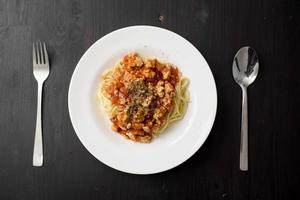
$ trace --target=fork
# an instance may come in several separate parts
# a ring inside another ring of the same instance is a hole
[[[49,61],[45,43],[41,44],[41,42],[36,42],[38,43],[33,43],[33,73],[36,80],[38,84],[37,105],[37,109],[36,126],[34,143],[33,158],[33,166],[38,167],[42,166],[43,164],[43,149],[42,128],[42,108],[41,110],[43,84],[44,82],[47,78],[49,74]]]

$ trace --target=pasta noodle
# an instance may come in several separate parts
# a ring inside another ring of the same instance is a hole
[[[155,59],[142,60],[136,53],[132,53],[125,56],[114,68],[110,69],[103,74],[102,79],[98,93],[100,103],[112,122],[112,129],[128,139],[138,142],[148,143],[155,136],[163,132],[176,121],[182,119],[186,112],[189,100],[189,91],[188,93],[189,78],[182,77],[178,69],[169,64],[164,64]]]

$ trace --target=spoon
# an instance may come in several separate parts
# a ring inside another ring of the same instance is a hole
[[[240,156],[240,170],[244,171],[248,171],[248,118],[247,87],[252,83],[253,83],[257,76],[259,67],[258,58],[256,53],[254,49],[250,47],[246,46],[241,48],[236,54],[234,58],[232,69],[233,76],[236,83],[241,87],[242,91],[242,112],[241,129],[241,133]]]

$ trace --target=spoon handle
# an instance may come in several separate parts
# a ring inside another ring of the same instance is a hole
[[[240,156],[240,170],[245,171],[249,170],[248,169],[248,108],[247,93],[247,89],[246,87],[242,87],[242,112],[241,131],[241,137]]]

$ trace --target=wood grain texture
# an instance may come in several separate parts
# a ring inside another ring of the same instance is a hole
[[[294,199],[300,184],[299,153],[299,103],[300,86],[298,58],[300,54],[299,40],[300,30],[300,1],[284,0],[225,1],[211,0],[155,0],[149,1],[129,0],[125,1],[111,0],[0,0],[0,170],[0,200],[29,199],[33,200],[72,199],[101,199],[105,200],[128,199],[161,199],[166,200],[183,199],[242,200],[240,199],[267,200]],[[153,25],[169,29],[185,37],[199,49],[209,64],[216,80],[218,92],[218,110],[215,124],[206,142],[194,156],[182,165],[164,173],[146,176],[130,175],[113,170],[95,159],[81,144],[74,132],[69,117],[67,103],[68,88],[72,73],[80,57],[91,44],[104,35],[116,29],[137,24]],[[260,62],[260,69],[257,80],[249,89],[249,150],[250,158],[249,173],[240,172],[238,163],[239,153],[241,91],[232,79],[231,70],[233,56],[239,48],[249,44],[257,50]],[[45,84],[43,110],[45,166],[41,168],[31,168],[36,107],[36,83],[32,74],[31,52],[32,42],[38,40],[45,41],[48,47],[51,64],[51,74]]]

